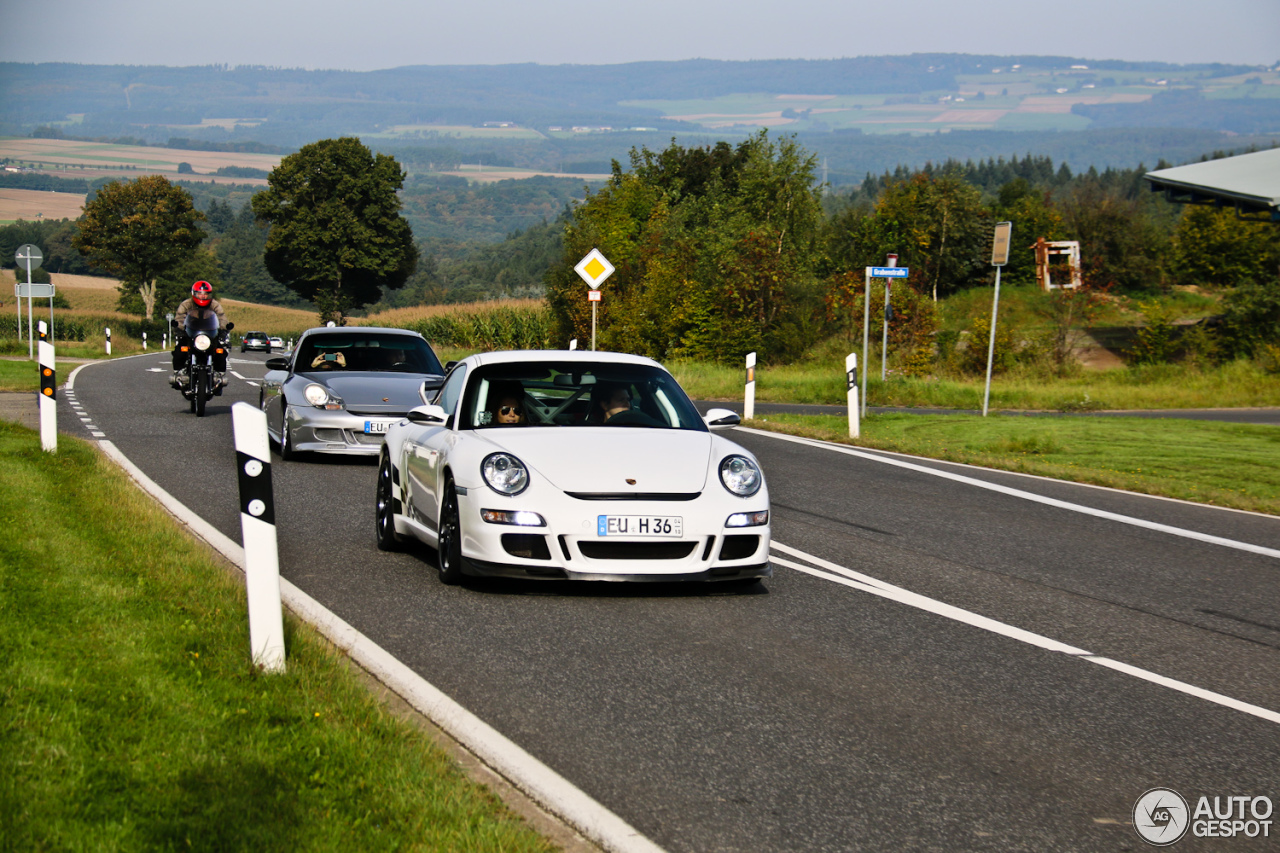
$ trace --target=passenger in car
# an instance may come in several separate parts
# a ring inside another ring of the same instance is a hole
[[[517,383],[492,386],[490,390],[489,399],[497,401],[491,408],[493,417],[492,422],[502,426],[522,425],[526,423],[523,401],[523,388]]]

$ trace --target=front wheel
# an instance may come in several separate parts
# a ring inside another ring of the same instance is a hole
[[[437,556],[439,577],[443,583],[451,585],[459,583],[462,577],[461,562],[461,539],[460,522],[457,497],[453,482],[450,478],[445,483],[445,495],[441,511],[438,528]]]
[[[396,551],[401,549],[403,540],[395,531],[394,516],[394,486],[391,460],[387,454],[383,453],[380,462],[376,491],[375,532],[377,549],[384,551]]]
[[[287,407],[282,403],[282,412],[281,435],[279,443],[279,450],[282,461],[296,460],[297,454],[293,447],[289,428]]]
[[[206,402],[212,395],[212,390],[210,386],[211,380],[210,372],[206,371],[199,374],[198,387],[193,389],[193,401],[195,405],[195,410],[198,417],[204,416],[206,407]]]

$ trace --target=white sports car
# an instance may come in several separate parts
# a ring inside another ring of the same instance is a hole
[[[376,492],[376,536],[379,549],[394,550],[410,536],[436,548],[440,579],[455,584],[463,575],[533,579],[685,581],[753,581],[769,576],[770,504],[762,471],[751,453],[711,430],[739,424],[737,414],[713,408],[703,419],[670,373],[649,358],[609,353],[543,351],[487,353],[458,361],[432,403],[409,410],[407,419],[389,428],[381,453]]]

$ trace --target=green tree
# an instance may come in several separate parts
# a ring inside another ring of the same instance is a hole
[[[1236,287],[1248,281],[1275,281],[1280,263],[1280,230],[1273,223],[1239,220],[1232,210],[1187,204],[1172,235],[1172,255],[1175,280],[1181,283],[1212,287]]]
[[[303,297],[316,302],[322,323],[332,320],[342,326],[350,310],[378,301],[384,289],[399,289],[416,268],[418,254],[408,222],[401,216],[398,192],[406,177],[394,157],[373,154],[356,138],[316,141],[284,159],[268,176],[269,187],[252,198],[253,213],[271,225],[264,261],[272,277]]]
[[[813,176],[817,161],[790,138],[772,142],[763,131],[734,147],[724,142],[711,147],[686,149],[674,143],[661,153],[633,149],[629,173],[615,163],[611,181],[577,208],[565,231],[563,260],[546,278],[548,299],[561,337],[583,337],[590,332],[590,311],[583,286],[571,267],[593,247],[599,248],[617,268],[604,289],[599,336],[603,347],[657,356],[684,355],[732,362],[753,349],[765,357],[791,354],[812,338],[802,329],[821,304],[813,270],[821,207]]]
[[[911,267],[913,281],[930,293],[934,301],[941,295],[985,283],[991,271],[988,264],[992,229],[990,214],[983,205],[979,191],[964,181],[955,170],[937,176],[919,173],[908,180],[891,184],[880,197],[875,209],[876,223],[867,225],[869,239],[859,247],[867,265],[881,265],[887,252],[900,254],[899,266]]]
[[[157,278],[190,259],[204,237],[200,224],[205,216],[195,209],[190,195],[161,176],[152,175],[125,182],[114,182],[103,186],[85,206],[72,244],[95,267],[120,278],[122,293],[131,288],[137,289],[146,319],[152,319],[155,307]]]
[[[191,287],[196,280],[208,280],[214,287],[216,297],[221,294],[221,281],[216,257],[208,247],[200,246],[189,257],[157,277],[154,302],[156,313],[162,317],[167,313],[175,311],[180,303],[191,295]],[[129,313],[141,314],[143,306],[140,294],[132,289],[121,293],[118,305],[119,310]]]

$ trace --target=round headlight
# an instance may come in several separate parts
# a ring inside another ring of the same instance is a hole
[[[720,478],[725,488],[734,495],[745,497],[753,495],[758,492],[763,482],[763,478],[759,467],[749,458],[737,454],[724,458],[720,464]]]
[[[318,384],[308,384],[304,390],[304,395],[306,399],[311,405],[319,407],[324,406],[329,400],[330,396],[327,390],[322,386]]]
[[[488,486],[500,494],[511,496],[521,493],[529,484],[528,470],[518,458],[506,453],[494,453],[486,457],[482,463],[482,475]]]
[[[195,336],[194,341],[194,346],[201,351],[206,351],[212,346],[212,339],[206,334],[200,333]]]

